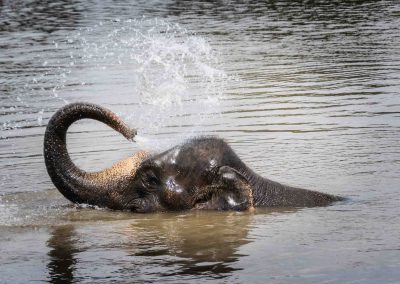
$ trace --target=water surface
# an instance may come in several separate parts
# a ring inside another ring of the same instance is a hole
[[[0,251],[1,283],[25,283],[29,281],[93,283],[127,282],[305,283],[400,283],[400,277],[400,173],[400,4],[396,1],[272,1],[264,2],[134,1],[0,1]],[[258,173],[284,183],[348,197],[349,201],[322,208],[304,208],[258,209],[254,214],[243,212],[184,212],[141,215],[72,206],[53,186],[45,170],[42,152],[43,135],[48,118],[66,102],[87,101],[107,106],[139,130],[142,139],[136,144],[131,144],[108,128],[92,121],[82,121],[73,126],[68,137],[68,146],[74,161],[85,170],[100,170],[140,149],[159,151],[195,135],[217,135],[226,139],[243,160]]]

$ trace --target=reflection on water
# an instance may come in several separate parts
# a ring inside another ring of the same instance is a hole
[[[220,1],[59,1],[0,1],[0,252],[1,281],[7,283],[25,283],[30,281],[71,282],[200,282],[259,283],[328,282],[397,283],[400,278],[399,218],[400,126],[400,4],[396,1]],[[99,170],[143,147],[155,150],[193,135],[214,134],[225,138],[248,165],[264,176],[290,184],[349,197],[351,201],[322,208],[312,208],[289,212],[258,210],[255,215],[214,212],[142,215],[72,207],[54,188],[45,170],[42,154],[44,128],[51,114],[64,103],[84,100],[108,106],[139,130],[142,140],[133,145],[107,128],[94,122],[82,122],[72,127],[68,142],[74,161],[85,170]]]
[[[183,259],[173,261],[166,266],[178,265],[182,268],[169,275],[182,275],[187,274],[191,275],[208,273],[222,276],[224,273],[228,273],[236,270],[228,265],[236,261],[241,255],[236,253],[237,249],[242,245],[249,242],[246,239],[251,219],[251,215],[245,213],[219,214],[195,213],[195,214],[167,217],[163,215],[157,216],[157,219],[147,219],[136,222],[129,226],[124,232],[128,236],[133,237],[137,240],[141,240],[140,246],[131,248],[131,255],[148,256],[173,255]]]
[[[76,237],[74,234],[74,226],[70,224],[66,225],[55,227],[51,233],[51,237],[47,243],[48,247],[52,249],[48,253],[50,260],[47,266],[50,278],[52,283],[72,283],[73,279],[74,279],[73,274],[74,267],[76,264],[76,260],[73,256],[78,252],[76,246]]]
[[[232,266],[240,257],[246,256],[237,252],[241,246],[250,242],[248,238],[248,232],[251,228],[253,215],[246,213],[232,213],[193,212],[182,214],[151,214],[144,216],[135,216],[131,220],[117,223],[99,225],[88,229],[84,227],[70,224],[56,226],[50,230],[50,237],[47,242],[49,261],[47,265],[49,273],[50,282],[55,283],[70,282],[99,276],[104,272],[95,271],[81,271],[79,267],[86,262],[92,262],[94,257],[100,266],[116,266],[123,259],[130,262],[123,268],[128,275],[142,278],[142,280],[148,280],[156,276],[166,279],[174,279],[195,278],[199,276],[209,277],[215,279],[227,277],[233,272],[242,269]],[[118,259],[106,257],[110,251],[119,255]],[[118,239],[111,250],[105,243]],[[98,240],[92,241],[93,236],[99,234],[105,235]],[[116,277],[115,272],[110,271],[109,279]]]

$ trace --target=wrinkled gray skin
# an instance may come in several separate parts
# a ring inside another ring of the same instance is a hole
[[[86,103],[75,103],[66,106],[55,113],[48,123],[44,140],[44,157],[48,173],[56,187],[66,198],[75,203],[83,203],[113,209],[140,212],[170,211],[194,209],[247,210],[254,206],[281,207],[296,207],[323,206],[342,199],[332,195],[283,185],[260,176],[245,165],[224,140],[214,137],[205,137],[195,138],[162,153],[150,156],[142,151],[129,158],[117,163],[112,167],[100,172],[88,173],[75,166],[68,154],[66,144],[66,134],[69,126],[76,121],[85,118],[98,120],[110,126],[132,141],[137,131],[130,128],[112,112],[100,106]]]

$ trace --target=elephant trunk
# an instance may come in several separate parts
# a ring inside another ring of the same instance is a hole
[[[320,192],[285,185],[268,179],[258,175],[248,168],[245,168],[244,174],[248,179],[253,189],[253,198],[254,206],[281,207],[304,207],[325,206],[331,204],[332,202],[344,200],[342,197]]]
[[[111,168],[101,172],[93,173],[86,172],[77,167],[72,161],[67,151],[66,138],[66,134],[69,126],[78,120],[87,118],[97,120],[106,124],[123,135],[127,140],[132,140],[136,134],[136,130],[132,129],[111,111],[102,107],[93,104],[85,103],[74,103],[65,106],[56,112],[50,120],[47,126],[44,139],[44,157],[47,170],[52,181],[57,188],[66,198],[75,203],[82,203],[107,207],[114,209],[125,209],[119,194],[128,188],[130,172],[134,171],[135,162],[128,159],[115,165]]]

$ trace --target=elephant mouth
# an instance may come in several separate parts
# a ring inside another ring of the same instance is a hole
[[[196,201],[191,209],[196,210],[213,209],[214,208],[212,200],[212,198],[211,196],[208,200],[204,198],[201,199]]]
[[[195,196],[194,197],[192,204],[192,208],[195,210],[208,209],[217,209],[219,208],[218,204],[221,199],[222,199],[224,195],[224,191],[219,188],[215,187],[209,187],[198,190]]]
[[[252,208],[252,201],[251,196],[244,194],[239,194],[229,188],[212,187],[208,187],[199,191],[194,200],[192,209],[197,210],[202,210],[206,209],[215,210],[235,210],[240,211],[247,210]]]
[[[208,202],[202,202],[196,203],[194,207],[193,206],[193,210],[199,210],[212,209],[210,205],[211,205],[210,202],[206,201]]]

